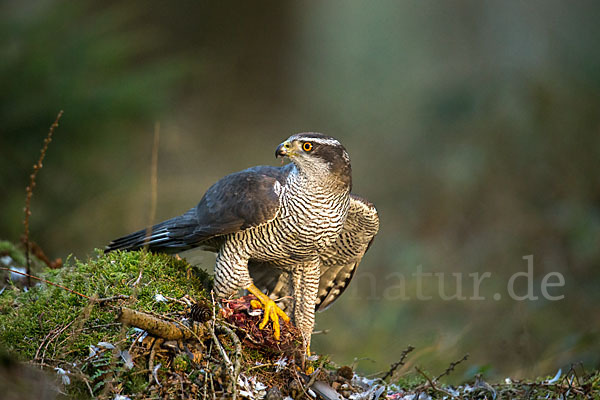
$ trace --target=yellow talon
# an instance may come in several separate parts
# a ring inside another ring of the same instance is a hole
[[[308,366],[305,370],[305,373],[308,375],[312,374],[314,372],[314,368],[312,366]],[[306,348],[306,358],[310,357],[311,355],[310,348],[310,344],[308,344]]]
[[[264,310],[264,316],[262,321],[259,325],[259,329],[264,329],[270,319],[273,323],[274,336],[276,340],[280,340],[280,327],[279,316],[286,322],[290,321],[290,318],[279,308],[275,302],[262,292],[253,284],[252,284],[246,289],[251,293],[258,298],[261,304],[260,304],[254,300],[250,302],[253,308],[260,308],[261,305]]]
[[[261,301],[255,300],[251,300],[250,303],[252,308],[257,309],[262,309],[262,303],[259,302]]]

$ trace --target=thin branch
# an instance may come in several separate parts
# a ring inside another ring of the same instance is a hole
[[[235,336],[231,330],[223,326],[217,328],[216,323],[216,303],[214,297],[214,293],[215,292],[211,291],[211,295],[213,306],[213,313],[211,323],[206,324],[209,328],[210,333],[214,343],[216,346],[226,366],[231,379],[232,399],[236,400],[237,396],[237,375],[239,375],[239,359],[237,350],[238,349],[236,344],[236,366],[233,365],[226,352],[218,339],[215,331],[220,328],[225,328]],[[239,349],[241,355],[241,346]],[[237,342],[239,343],[239,339]]]
[[[150,374],[149,375],[149,379],[148,383],[151,383],[153,378],[155,378],[159,387],[161,386],[160,382],[155,377],[154,372],[154,361],[156,353],[156,348],[160,346],[164,341],[162,338],[158,338],[153,341],[149,357],[148,366]]]
[[[119,294],[121,295],[117,295],[105,298],[95,299],[93,299],[91,300],[97,303],[102,303],[109,302],[121,299],[128,299],[131,297],[127,295]]]
[[[0,269],[4,270],[31,278],[45,283],[50,285],[55,286],[68,291],[72,293],[85,298],[91,301],[92,301],[95,300],[88,296],[61,285],[53,282],[51,282],[45,279],[37,277],[33,275],[14,270],[10,268],[4,267],[0,267]]]
[[[233,394],[232,398],[236,400],[237,394],[237,381],[240,373],[242,353],[242,346],[240,341],[236,334],[229,328],[226,326],[220,324],[216,326],[216,331],[220,333],[224,333],[228,335],[234,344],[235,348],[235,362],[233,368],[233,378],[232,384]]]
[[[58,126],[59,121],[63,114],[63,110],[60,110],[54,122],[50,127],[47,135],[43,142],[43,146],[40,152],[40,156],[36,164],[33,165],[33,171],[30,175],[30,179],[29,184],[26,188],[25,210],[24,208],[25,215],[23,223],[24,225],[24,238],[26,250],[26,270],[28,274],[31,273],[30,263],[31,265],[30,257],[29,218],[31,214],[30,206],[34,188],[36,184],[36,178],[39,171],[43,166],[43,161],[45,157],[49,144],[52,140],[52,136],[55,130]],[[26,275],[28,278],[28,286],[32,286],[30,279],[31,275]]]
[[[409,345],[402,352],[398,361],[392,364],[390,368],[381,379],[384,380],[387,378],[392,376],[396,370],[398,368],[404,365],[407,355],[415,349],[413,346]]]
[[[439,381],[439,379],[445,376],[447,376],[454,370],[456,366],[465,361],[469,358],[469,354],[467,353],[460,359],[456,361],[450,363],[450,364],[446,370],[441,374],[434,379],[434,381]]]
[[[428,384],[431,388],[433,390],[444,394],[453,398],[457,397],[445,390],[436,386],[429,376],[416,366],[415,365],[415,370],[427,380]],[[422,388],[424,391],[427,387],[427,384],[423,385],[421,385],[418,390],[419,392]],[[416,396],[417,399],[420,396]]]
[[[158,179],[157,175],[158,161],[159,135],[160,135],[160,123],[156,121],[154,131],[154,137],[152,154],[151,175],[151,205],[149,215],[148,224],[146,230],[146,237],[144,247],[148,248],[149,244],[150,238],[152,234],[152,229],[156,213],[157,203],[157,191]]]
[[[29,240],[29,241],[26,240],[24,234],[21,238],[22,243],[29,243],[30,248],[30,252],[37,258],[43,262],[51,269],[57,269],[62,267],[63,263],[62,258],[57,258],[53,261],[49,259],[40,246],[33,241]]]
[[[418,366],[415,366],[415,370],[427,380],[429,384],[432,389],[437,390],[437,388],[429,376],[422,371]]]

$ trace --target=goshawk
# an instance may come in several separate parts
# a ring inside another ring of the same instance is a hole
[[[293,162],[281,167],[259,166],[228,175],[209,188],[197,206],[182,215],[157,224],[148,230],[142,230],[112,241],[106,248],[106,252],[119,249],[130,250],[146,247],[153,252],[177,253],[193,248],[217,252],[214,286],[216,294],[221,297],[231,296],[241,289],[246,289],[260,300],[264,308],[264,317],[259,327],[263,328],[269,321],[273,321],[274,335],[279,340],[279,318],[289,321],[286,311],[291,315],[296,326],[301,330],[307,349],[313,331],[315,311],[326,308],[343,292],[348,285],[361,259],[369,247],[379,228],[378,215],[374,205],[362,198],[350,193],[352,184],[350,159],[346,150],[335,138],[317,133],[300,133],[292,136],[278,146],[275,153],[276,157],[287,157]],[[282,297],[292,298],[279,307],[273,300]]]

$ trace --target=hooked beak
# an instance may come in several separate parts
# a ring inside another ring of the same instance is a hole
[[[289,156],[291,148],[291,147],[290,143],[286,141],[286,142],[281,143],[277,148],[275,152],[275,157],[277,158],[282,157]]]

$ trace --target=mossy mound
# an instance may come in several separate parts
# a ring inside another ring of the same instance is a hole
[[[57,270],[47,270],[38,276],[62,287],[40,283],[26,291],[16,286],[8,286],[0,298],[0,341],[6,349],[29,361],[41,352],[39,346],[48,340],[53,331],[60,327],[54,334],[53,340],[56,344],[46,346],[46,358],[53,358],[65,354],[65,361],[72,361],[89,352],[89,344],[116,339],[121,332],[120,324],[115,323],[115,306],[105,301],[97,302],[98,299],[105,299],[117,296],[131,296],[125,303],[137,310],[159,313],[169,313],[183,311],[183,305],[173,302],[156,301],[156,295],[178,299],[186,295],[195,299],[206,298],[211,283],[210,278],[204,271],[196,270],[185,262],[165,255],[156,255],[138,252],[100,254],[87,262],[75,261],[70,265]]]
[[[262,394],[275,385],[285,394],[302,395],[304,378],[299,375],[296,361],[303,353],[299,332],[291,325],[282,326],[282,341],[274,344],[271,331],[255,329],[262,316],[245,306],[250,301],[247,297],[218,306],[211,297],[212,277],[208,274],[175,257],[138,251],[98,253],[88,261],[68,260],[61,269],[44,269],[36,273],[39,282],[27,290],[22,284],[9,284],[0,295],[0,347],[21,361],[44,368],[55,377],[57,392],[71,398],[159,398],[201,397],[205,395],[231,396],[233,392]],[[193,333],[179,340],[171,340],[151,335],[139,328],[123,325],[118,319],[124,309],[143,312],[145,316]],[[226,317],[219,310],[230,310]]]
[[[89,355],[98,349],[98,343],[104,343],[107,348],[129,347],[136,331],[132,328],[125,328],[115,320],[119,307],[125,306],[137,310],[163,315],[184,315],[187,307],[184,302],[166,300],[188,298],[192,301],[206,299],[212,283],[209,275],[203,271],[195,269],[184,261],[165,255],[156,255],[143,252],[116,252],[105,255],[98,251],[97,256],[85,262],[76,260],[57,270],[46,270],[37,276],[62,287],[41,282],[27,290],[15,285],[8,285],[0,297],[0,343],[3,348],[21,360],[48,368],[60,368],[64,371],[71,371],[66,376],[71,383],[63,388],[69,394],[79,398],[98,394],[94,375],[103,369]],[[110,364],[114,352],[104,352],[106,365]],[[86,385],[92,385],[91,394]],[[129,374],[136,373],[133,367]],[[88,358],[94,362],[86,364]]]

